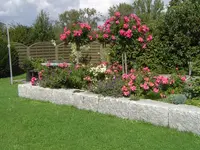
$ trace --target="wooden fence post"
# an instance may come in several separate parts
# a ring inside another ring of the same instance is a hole
[[[58,48],[59,47],[55,46],[55,56],[57,63],[58,61]]]
[[[27,47],[27,57],[30,58],[30,49],[31,48]]]

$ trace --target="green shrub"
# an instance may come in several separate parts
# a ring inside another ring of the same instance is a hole
[[[77,68],[76,67],[72,65],[72,66],[64,68],[56,67],[45,67],[45,69],[38,74],[42,74],[41,77],[40,84],[42,87],[57,88],[72,88],[81,89],[85,87],[86,87],[86,82],[83,80],[86,74],[87,69],[83,67]]]
[[[123,96],[122,94],[121,89],[124,84],[124,81],[120,78],[122,77],[118,77],[116,78],[109,78],[109,79],[97,82],[95,86],[93,87],[92,87],[91,91],[97,94],[103,94],[101,95],[105,96],[119,97]]]
[[[40,64],[46,62],[46,60],[41,58],[28,58],[24,60],[23,64],[23,68],[25,71],[32,70],[42,70],[44,67]]]
[[[55,68],[48,68],[44,69],[43,73],[41,70],[42,73],[42,77],[39,83],[40,85],[40,86],[44,87],[55,88],[64,88],[65,82],[66,84],[67,70],[61,69],[57,67]]]
[[[160,95],[160,93],[156,93],[151,91],[152,92],[148,92],[146,96],[145,94],[145,98],[148,99],[157,100],[161,98]]]
[[[163,101],[175,104],[184,104],[186,102],[187,98],[185,95],[181,94],[174,94],[170,95],[164,100]]]
[[[5,77],[9,76],[10,71],[9,64],[9,56],[8,51],[7,42],[6,42],[0,38],[0,77]],[[19,71],[18,58],[18,54],[14,47],[11,46],[11,50],[12,64],[13,74],[15,74],[19,73],[20,69]]]
[[[195,58],[197,59],[195,59],[193,64],[191,65],[193,66],[192,73],[194,75],[200,76],[200,55]],[[199,47],[199,49],[200,49],[200,48]]]
[[[187,83],[187,84],[184,89],[184,94],[190,99],[196,98],[200,98],[200,78],[194,78],[196,79],[191,79],[191,81]]]

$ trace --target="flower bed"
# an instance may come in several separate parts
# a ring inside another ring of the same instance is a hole
[[[98,94],[105,96],[120,97],[129,97],[133,100],[146,99],[150,99],[168,102],[176,104],[181,104],[185,103],[186,99],[185,87],[187,87],[186,76],[181,75],[177,69],[177,73],[169,76],[158,75],[150,71],[149,67],[145,67],[139,70],[130,69],[127,75],[122,73],[122,67],[119,63],[110,64],[103,62],[97,66],[93,66],[75,65],[71,64],[70,66],[66,63],[61,63],[56,67],[49,64],[47,66],[43,66],[43,69],[39,73],[38,79],[34,78],[31,81],[32,85],[39,85],[43,87],[56,88],[70,88],[83,89]]]

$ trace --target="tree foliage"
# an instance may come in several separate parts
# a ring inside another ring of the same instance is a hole
[[[59,15],[59,19],[62,25],[64,26],[68,25],[66,26],[71,29],[73,24],[76,23],[80,22],[84,22],[90,24],[92,28],[96,28],[97,26],[97,22],[100,21],[101,16],[102,15],[95,10],[97,9],[91,8],[86,8],[82,9],[78,9],[80,10],[73,9],[66,11],[63,13]]]
[[[30,27],[19,24],[18,24],[16,25],[11,26],[10,31],[9,29],[10,33],[10,38],[12,42],[16,42],[26,44],[24,45],[29,45],[35,42],[33,41],[32,36],[32,28]]]
[[[55,38],[55,36],[53,30],[53,26],[49,18],[49,17],[48,13],[42,10],[37,17],[37,18],[33,26],[33,36],[32,38],[36,41],[49,41]]]
[[[166,55],[169,59],[167,64],[180,66],[184,68],[187,68],[188,64],[187,66],[188,61],[190,61],[199,53],[200,45],[199,34],[200,36],[200,4],[198,1],[194,2],[193,0],[184,0],[186,1],[182,2],[178,5],[173,5],[169,7],[162,25],[161,30],[160,37],[166,47],[167,55]]]
[[[129,4],[125,3],[121,3],[117,5],[112,5],[114,6],[110,7],[108,11],[109,11],[109,15],[110,17],[114,15],[115,12],[121,12],[119,13],[123,16],[127,16],[132,13],[133,13],[133,6]]]

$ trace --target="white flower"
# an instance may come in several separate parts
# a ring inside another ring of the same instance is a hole
[[[55,40],[52,39],[51,42],[55,47],[56,45],[56,44]]]

